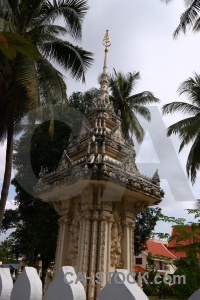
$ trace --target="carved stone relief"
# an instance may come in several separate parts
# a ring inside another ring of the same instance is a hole
[[[123,265],[123,261],[122,263],[120,259],[121,255],[121,246],[122,232],[122,228],[120,220],[118,216],[115,216],[115,220],[112,225],[111,230],[111,250],[110,252],[111,266],[113,266],[117,268],[121,268]]]
[[[77,265],[78,249],[79,238],[80,228],[80,224],[79,222],[80,216],[76,215],[78,216],[75,216],[71,223],[69,232],[70,236],[69,243],[70,245],[68,254],[68,258],[66,262],[66,265],[75,266]]]

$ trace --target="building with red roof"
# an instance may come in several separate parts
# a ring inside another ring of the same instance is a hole
[[[153,240],[148,240],[146,243],[147,249],[144,251],[139,255],[135,257],[135,272],[139,272],[143,273],[152,270],[153,267],[157,272],[157,273],[165,275],[168,274],[173,274],[176,268],[173,264],[174,260],[176,260],[177,256],[170,251],[165,245],[166,242],[159,240],[151,239]]]
[[[149,254],[150,252],[152,256],[157,257],[164,257],[168,259],[173,259],[171,260],[177,259],[176,255],[170,252],[167,248],[163,243],[156,242],[152,240],[148,240],[146,244],[147,246],[147,250]]]
[[[172,227],[171,238],[167,246],[168,250],[172,253],[179,258],[184,259],[187,257],[186,252],[185,253],[183,249],[180,249],[180,247],[188,246],[194,242],[200,242],[200,229],[198,228],[186,225],[187,226],[176,226]]]

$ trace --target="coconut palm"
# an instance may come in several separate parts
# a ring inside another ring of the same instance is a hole
[[[187,29],[191,27],[192,27],[193,31],[196,32],[200,30],[200,13],[199,15],[200,9],[200,0],[184,0],[185,3],[187,7],[187,9],[181,14],[180,18],[180,22],[178,26],[174,32],[174,37],[177,37],[181,31],[184,33],[186,33]],[[163,2],[168,3],[174,0],[160,0]]]
[[[146,119],[146,120],[151,121],[151,115],[149,109],[145,105],[152,103],[159,102],[159,99],[154,96],[152,92],[146,91],[136,94],[131,95],[131,92],[135,89],[137,81],[141,78],[139,72],[136,72],[124,74],[120,72],[116,72],[114,68],[114,74],[109,77],[109,85],[111,92],[110,100],[113,102],[116,114],[120,113],[122,121],[122,130],[126,139],[130,138],[129,137],[129,133],[134,134],[138,142],[142,142],[144,135],[144,131],[137,117],[137,113]]]
[[[170,126],[167,130],[167,136],[170,136],[172,134],[177,134],[179,137],[181,142],[179,152],[187,145],[192,141],[192,145],[187,159],[186,168],[188,176],[190,177],[193,184],[194,184],[196,178],[197,172],[200,167],[200,75],[195,73],[193,78],[191,77],[184,81],[180,86],[178,90],[180,95],[184,94],[187,96],[190,103],[182,102],[174,102],[164,105],[162,109],[163,114],[167,114],[172,113],[181,112],[189,116],[184,119],[179,121]]]
[[[38,48],[40,55],[38,60],[34,61],[21,53],[17,53],[16,58],[11,61],[0,51],[0,141],[7,139],[6,161],[3,185],[1,194],[0,209],[0,225],[1,223],[9,189],[11,174],[13,146],[13,135],[16,127],[30,110],[44,104],[50,104],[66,100],[66,89],[63,75],[54,67],[54,63],[68,70],[73,79],[85,81],[85,72],[92,62],[92,54],[66,41],[65,35],[69,35],[75,39],[81,39],[81,34],[82,22],[88,9],[87,0],[55,0],[50,2],[49,0],[0,0],[0,32],[8,31],[15,32],[28,39]],[[65,23],[65,26],[55,24],[61,17]],[[14,24],[11,26],[7,24]]]

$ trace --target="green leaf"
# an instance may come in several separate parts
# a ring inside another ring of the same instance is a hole
[[[36,45],[33,44],[29,39],[25,38],[20,35],[16,33],[10,32],[2,32],[1,34],[5,37],[8,43],[8,48],[5,49],[8,51],[10,51],[9,50],[14,53],[14,51],[20,52],[22,54],[32,59],[33,60],[37,60],[39,57],[39,52]]]
[[[8,48],[4,46],[4,45],[0,43],[0,51],[8,58],[12,60],[16,58],[16,50],[11,47],[8,47]]]

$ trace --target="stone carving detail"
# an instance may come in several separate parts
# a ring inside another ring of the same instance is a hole
[[[98,211],[94,211],[92,215],[92,224],[91,239],[90,258],[90,263],[89,268],[90,276],[93,276],[94,278],[97,268],[96,270],[97,259],[97,255],[98,237]],[[89,281],[88,290],[88,298],[93,298],[95,295],[95,285],[96,287],[95,281]]]
[[[90,244],[91,234],[90,230],[91,226],[91,222],[89,216],[87,215],[84,221],[85,223],[85,236],[83,250],[83,256],[82,267],[81,271],[82,271],[84,276],[87,277],[89,265],[89,258]],[[87,292],[87,281],[86,283],[85,289]]]
[[[100,220],[99,233],[98,242],[100,246],[98,250],[98,255],[97,270],[103,272],[101,273],[105,273],[105,258],[104,253],[105,253],[106,235],[106,223],[105,219],[106,217],[104,213],[102,215],[101,213]],[[98,284],[96,288],[97,288],[96,293],[97,291],[97,294],[102,290],[103,286],[103,284]]]
[[[144,209],[148,207],[148,203],[144,201],[142,202],[138,202],[134,204],[134,215],[136,216]]]
[[[64,150],[63,154],[58,166],[57,171],[61,171],[65,170],[67,171],[72,165],[72,161],[69,157],[66,152],[66,150]]]
[[[66,264],[72,266],[76,266],[77,264],[78,251],[79,235],[80,231],[79,216],[75,216],[71,224],[70,229],[70,246],[68,254],[68,258],[66,262]]]
[[[47,175],[48,171],[47,167],[45,167],[41,166],[41,169],[39,173],[39,182],[41,182],[43,178]]]
[[[152,182],[157,185],[161,184],[160,183],[160,178],[158,172],[158,171],[157,169],[152,178]]]
[[[122,268],[123,264],[120,260],[121,252],[121,243],[122,233],[122,229],[121,225],[117,225],[116,221],[114,221],[111,228],[111,250],[110,252],[111,266],[113,266],[117,268]]]
[[[135,163],[134,153],[131,150],[131,153],[123,163],[124,169],[127,172],[133,173],[137,173],[137,174],[139,173]]]

